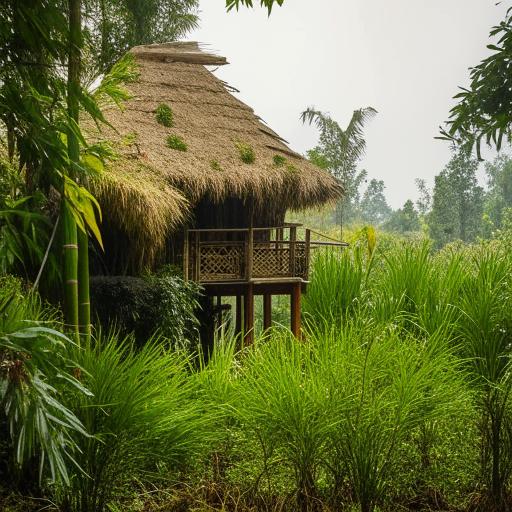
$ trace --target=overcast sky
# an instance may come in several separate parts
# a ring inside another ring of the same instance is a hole
[[[468,67],[477,64],[487,53],[489,29],[504,17],[508,2],[497,5],[495,0],[288,0],[269,17],[262,8],[225,13],[224,0],[200,0],[201,27],[192,33],[190,38],[209,44],[214,51],[227,57],[230,65],[219,69],[216,74],[241,91],[239,97],[250,106],[297,151],[303,153],[316,144],[319,135],[314,128],[302,126],[298,114],[310,105],[328,113],[344,127],[355,108],[373,106],[380,114],[367,125],[367,154],[361,163],[371,178],[383,179],[387,187],[386,195],[393,208],[401,206],[407,198],[416,198],[415,177],[424,177],[432,186],[434,177],[448,161],[450,154],[448,143],[433,139],[438,133],[438,126],[446,119],[458,86],[468,84]]]

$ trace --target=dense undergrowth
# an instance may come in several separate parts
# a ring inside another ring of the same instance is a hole
[[[76,512],[111,511],[279,511],[509,510],[512,463],[512,417],[510,360],[512,323],[512,258],[503,242],[470,247],[448,247],[435,254],[426,243],[418,242],[373,250],[356,244],[351,250],[317,253],[304,306],[305,327],[302,341],[280,328],[260,337],[252,347],[240,349],[236,340],[220,339],[208,363],[197,353],[181,352],[157,336],[141,347],[113,333],[98,333],[91,345],[77,346],[62,337],[56,363],[40,367],[39,380],[51,389],[51,398],[70,422],[48,422],[47,434],[58,441],[53,454],[69,454],[65,472],[49,472],[47,446],[35,436],[30,453],[20,458],[13,457],[20,423],[11,424],[11,433],[1,448],[3,472],[20,475],[4,488],[4,510],[27,510],[39,507]],[[12,345],[22,327],[2,320],[0,327],[2,419],[14,399],[28,411],[38,402],[32,370],[37,364],[28,351],[58,338],[59,319],[39,302],[36,309],[22,311],[31,322],[33,346]],[[19,304],[34,304],[34,297],[13,285],[0,287],[0,304],[12,303],[13,292]],[[35,465],[42,468],[40,484],[25,489],[19,485]],[[27,377],[15,383],[6,362],[17,360]]]

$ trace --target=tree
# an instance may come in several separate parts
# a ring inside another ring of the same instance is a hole
[[[419,216],[412,200],[407,200],[402,208],[391,213],[389,220],[385,223],[384,228],[385,230],[401,233],[407,233],[419,231],[420,225]]]
[[[487,163],[485,167],[487,178],[488,191],[485,198],[485,206],[484,204],[485,217],[490,224],[491,230],[501,229],[503,224],[504,210],[512,207],[512,159],[507,155],[500,155],[491,163]]]
[[[359,187],[366,177],[366,171],[358,171],[357,164],[365,152],[366,142],[363,136],[363,125],[376,114],[376,110],[371,107],[355,110],[347,127],[344,131],[338,123],[329,116],[313,108],[309,108],[301,114],[301,118],[304,123],[315,124],[320,132],[319,145],[307,154],[312,161],[320,162],[322,167],[326,169],[336,178],[340,181],[344,188],[344,194],[337,207],[337,211],[341,237],[343,237],[343,227],[346,216],[358,201],[359,197]]]
[[[424,218],[430,210],[432,202],[432,195],[430,191],[427,186],[426,181],[423,179],[417,178],[415,181],[419,193],[419,197],[416,202],[416,206],[420,216]]]
[[[372,179],[363,195],[360,205],[361,216],[364,221],[377,225],[382,223],[388,219],[391,213],[391,209],[388,204],[384,194],[385,185],[383,180]]]
[[[476,144],[477,153],[480,159],[480,145],[483,138],[488,144],[493,143],[499,151],[504,138],[509,141],[511,137],[512,109],[512,76],[511,72],[512,38],[512,8],[507,11],[505,19],[491,30],[490,37],[498,39],[495,43],[487,45],[494,53],[470,70],[471,85],[455,96],[458,102],[452,109],[445,128],[441,130],[441,138],[454,141],[458,144],[467,143],[471,147]]]
[[[481,234],[483,207],[483,189],[477,184],[476,172],[478,168],[478,161],[470,156],[470,154],[466,148],[461,148],[452,158],[445,168],[435,179],[432,208],[428,221],[431,236],[439,248],[450,241],[459,240],[466,242],[472,242]]]
[[[89,59],[85,64],[87,68],[88,82],[94,81],[98,75],[106,73],[131,47],[138,45],[174,41],[183,37],[198,25],[198,18],[197,11],[200,0],[84,0],[83,11],[86,22],[84,26],[84,35],[87,41]]]

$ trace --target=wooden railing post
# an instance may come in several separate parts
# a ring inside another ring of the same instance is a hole
[[[184,280],[187,281],[189,280],[189,235],[188,230],[184,230],[183,249],[183,272]]]
[[[247,236],[248,236],[246,246],[246,280],[248,281],[252,278],[253,270],[253,260],[254,240],[254,236],[253,229],[249,228]]]
[[[305,272],[304,279],[307,280],[309,279],[310,260],[311,238],[311,231],[310,229],[306,229],[305,234]]]
[[[200,262],[200,232],[196,231],[195,234],[195,264],[194,269],[195,267],[195,273],[194,280],[197,282],[201,281],[200,280]]]
[[[290,241],[289,239],[290,250],[289,255],[290,253],[289,269],[291,277],[295,276],[296,251],[296,246],[297,230],[296,226],[290,226]]]

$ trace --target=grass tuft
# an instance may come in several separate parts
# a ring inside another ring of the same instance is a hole
[[[171,135],[169,136],[168,136],[166,141],[169,148],[179,151],[185,152],[189,149],[187,145],[183,139],[177,135]]]
[[[254,150],[249,144],[241,142],[237,142],[235,145],[239,152],[240,158],[244,163],[249,164],[253,164],[256,158]]]
[[[171,107],[166,104],[161,103],[157,108],[155,116],[158,123],[166,127],[172,127],[174,123],[173,111],[172,111]]]
[[[287,160],[286,159],[284,156],[276,154],[273,158],[273,162],[276,167],[281,167],[285,165]]]

